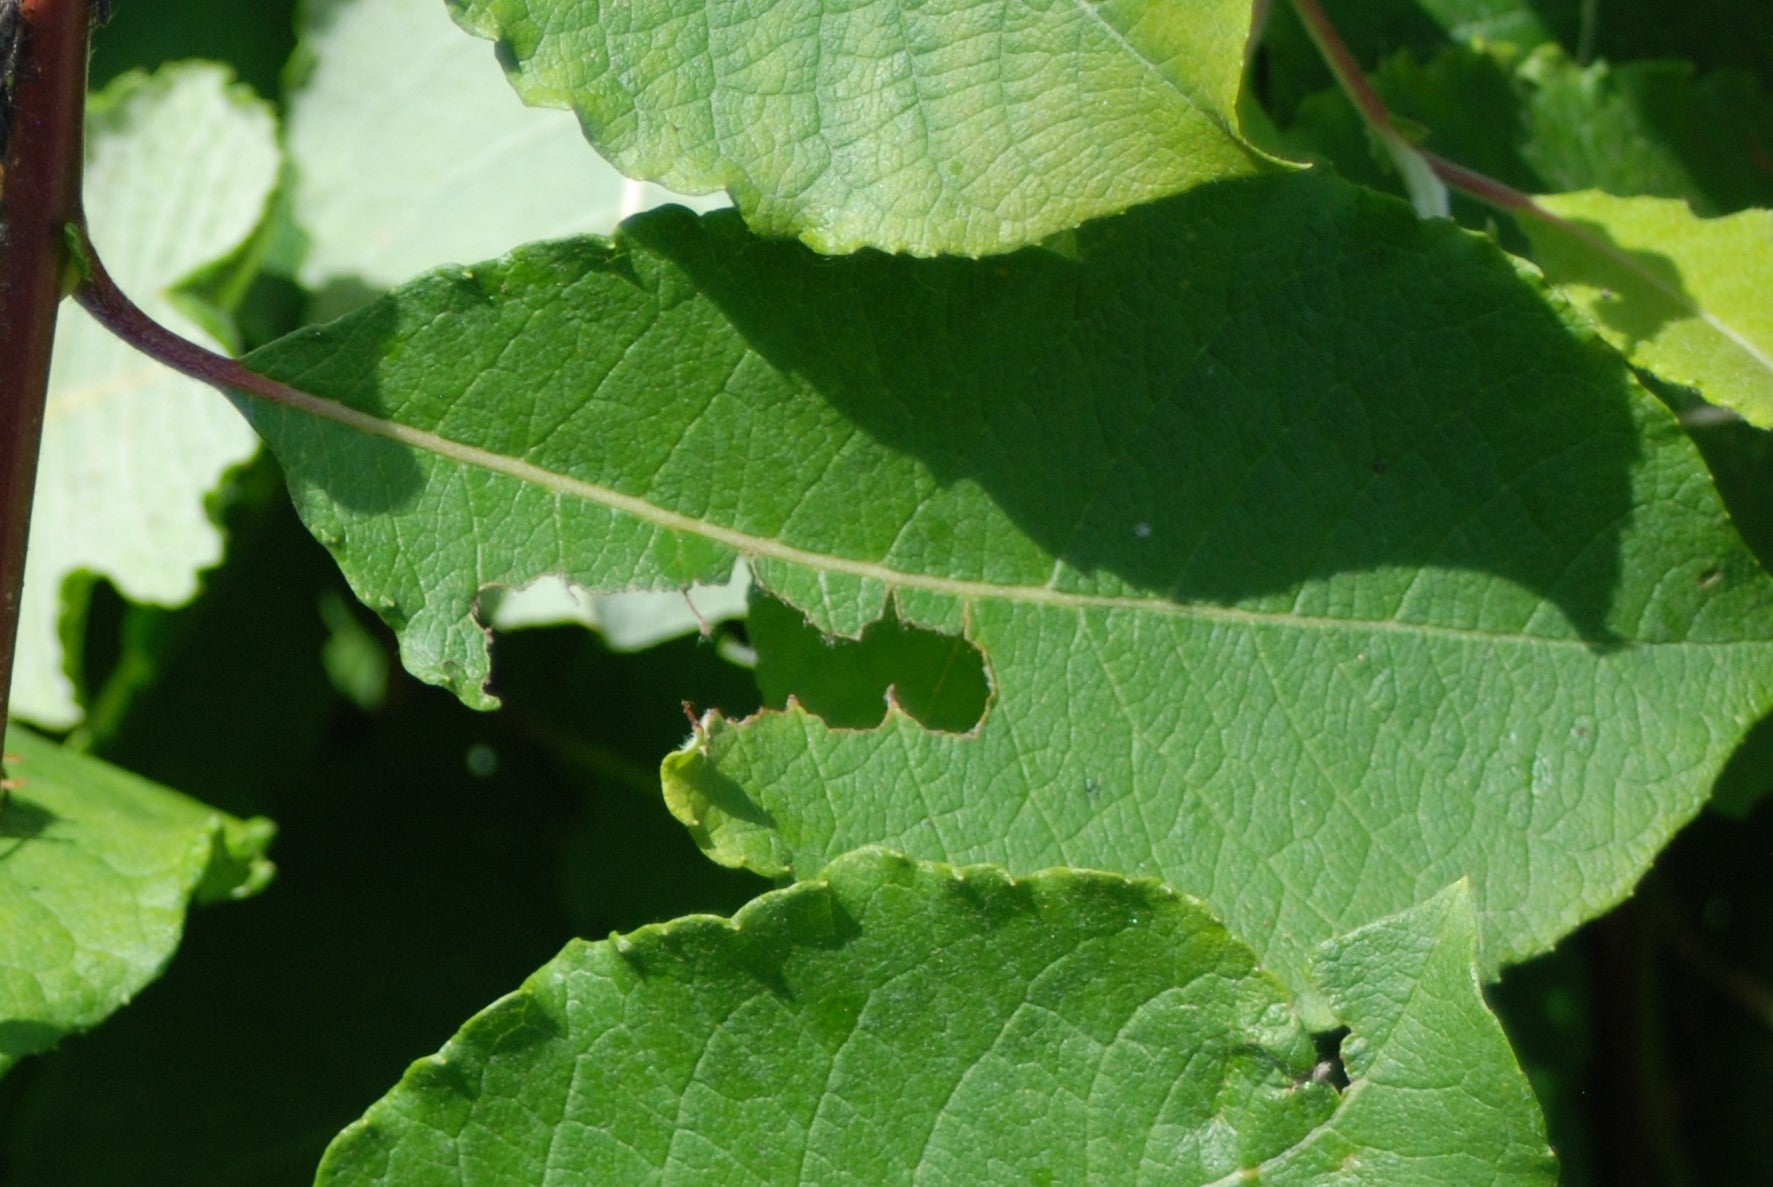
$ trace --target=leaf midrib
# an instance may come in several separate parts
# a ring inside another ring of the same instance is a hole
[[[372,415],[266,378],[278,394],[242,393],[248,397],[301,412],[465,466],[493,472],[547,491],[597,504],[665,529],[703,538],[726,546],[742,556],[763,558],[881,583],[888,587],[936,592],[963,600],[993,601],[1073,611],[1122,610],[1245,627],[1334,632],[1361,631],[1421,638],[1591,651],[1592,645],[1578,638],[1558,638],[1427,624],[1278,613],[1143,597],[1069,592],[1044,586],[1011,584],[903,571],[884,564],[823,553],[799,547],[661,507],[642,498],[548,469],[525,460],[447,438],[436,433]],[[1757,640],[1684,641],[1664,643],[1629,642],[1628,646],[1708,648],[1757,645]]]

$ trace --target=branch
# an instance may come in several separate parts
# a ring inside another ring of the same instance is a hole
[[[8,706],[24,565],[55,322],[67,261],[64,227],[81,223],[80,189],[89,25],[87,0],[22,0],[12,22],[13,51],[0,53],[0,63],[13,63],[17,72],[0,95],[11,106],[0,214],[0,467],[0,720]]]

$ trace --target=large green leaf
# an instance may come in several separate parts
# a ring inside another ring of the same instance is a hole
[[[178,606],[196,594],[198,572],[220,560],[223,542],[203,503],[228,468],[250,458],[258,446],[248,425],[207,387],[153,362],[69,305],[58,324],[46,412],[11,701],[18,715],[50,726],[72,726],[80,717],[58,633],[65,581],[74,573],[102,574],[135,601]],[[279,158],[271,110],[213,65],[185,64],[153,76],[125,75],[92,100],[89,116],[85,201],[93,238],[118,282],[160,321],[201,342],[216,339],[170,296],[176,283],[240,246],[258,225],[277,177]]]
[[[1732,409],[1760,428],[1773,428],[1773,301],[1764,279],[1773,274],[1773,210],[1752,210],[1713,219],[1698,219],[1684,201],[1620,197],[1593,191],[1543,197],[1538,201],[1563,221],[1522,220],[1546,274],[1594,316],[1604,335],[1638,364],[1663,378],[1699,390],[1709,401]]]
[[[263,854],[273,829],[264,819],[239,820],[89,757],[66,751],[19,728],[6,734],[9,771],[19,782],[0,808],[0,1073],[25,1056],[47,1050],[68,1034],[90,1028],[124,1004],[161,972],[180,940],[187,902],[246,897],[264,886],[272,871]]]
[[[313,292],[310,319],[327,320],[434,266],[483,258],[524,242],[587,232],[609,233],[626,216],[673,200],[703,210],[725,205],[724,197],[689,198],[625,177],[585,147],[576,122],[563,112],[526,109],[507,86],[487,46],[462,37],[439,0],[309,0],[301,10],[303,60],[311,62],[289,100],[288,146],[295,173],[293,213],[310,238],[298,276]],[[636,650],[744,612],[745,589],[697,588],[691,601],[679,594],[587,595],[546,577],[534,586],[489,597],[488,618],[501,629],[574,621],[601,630],[614,647]]]
[[[984,653],[993,697],[976,732],[934,733],[895,713],[876,731],[834,730],[797,707],[735,726],[714,717],[670,770],[672,803],[721,860],[805,876],[863,843],[1026,870],[1064,864],[1156,875],[1207,900],[1296,986],[1311,944],[1409,906],[1435,885],[1473,878],[1489,967],[1537,950],[1624,894],[1666,838],[1696,810],[1734,742],[1773,702],[1773,585],[1731,527],[1694,447],[1589,325],[1486,241],[1325,177],[1285,175],[1207,188],[1080,229],[1066,254],[1035,248],[1005,259],[924,261],[867,253],[838,261],[748,234],[735,217],[662,210],[630,223],[616,244],[564,242],[425,279],[333,325],[303,332],[252,356],[255,366],[343,403],[251,409],[288,472],[298,509],[366,601],[395,626],[408,669],[487,706],[485,634],[470,612],[481,589],[558,572],[591,589],[675,585],[719,575],[742,554],[761,583],[833,633],[856,635],[894,599],[901,622],[966,635]]]
[[[529,103],[575,109],[591,141],[623,171],[692,194],[725,188],[761,235],[797,235],[824,252],[845,252],[865,246],[923,254],[1000,252],[1190,185],[1259,169],[1258,157],[1231,132],[1250,14],[1249,0],[1115,0],[1058,4],[1016,0],[957,0],[939,5],[883,0],[449,0],[463,27],[497,41],[519,93]]]
[[[596,944],[576,942],[514,993],[471,1021],[440,1054],[413,1066],[396,1089],[334,1143],[319,1172],[319,1184],[790,1183],[1326,1183],[1358,1166],[1362,1184],[1550,1184],[1556,1180],[1532,1096],[1476,990],[1470,898],[1455,891],[1325,953],[1323,988],[1351,1028],[1345,1091],[1313,1075],[1316,1052],[1277,983],[1201,905],[1153,882],[1058,870],[1016,881],[993,867],[958,869],[867,850],[840,860],[815,880],[762,897],[729,921],[695,916]]]

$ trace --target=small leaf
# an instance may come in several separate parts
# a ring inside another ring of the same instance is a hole
[[[187,902],[243,898],[259,891],[273,872],[264,854],[274,828],[265,819],[239,820],[98,761],[14,729],[7,733],[8,772],[20,782],[0,808],[0,1073],[22,1057],[49,1049],[67,1034],[89,1029],[130,999],[162,971],[180,940]]]
[[[574,943],[519,990],[482,1013],[333,1143],[317,1177],[320,1185],[583,1183],[1223,1183],[1310,1184],[1359,1165],[1361,1184],[1552,1184],[1556,1179],[1531,1096],[1475,986],[1470,898],[1449,896],[1336,947],[1323,964],[1330,996],[1348,1009],[1351,1085],[1340,1094],[1314,1072],[1315,1050],[1276,982],[1202,906],[1155,883],[1069,870],[1015,879],[992,867],[953,868],[866,850],[840,859],[814,880],[761,897],[729,921],[694,916],[596,944]],[[1442,1177],[1412,1177],[1426,1164]]]
[[[593,144],[627,174],[691,194],[726,189],[756,231],[765,236],[798,236],[823,252],[842,253],[866,246],[918,254],[985,254],[1019,247],[1097,217],[1204,182],[1256,172],[1263,160],[1232,132],[1250,12],[1249,0],[1091,0],[1087,3],[1031,4],[1021,0],[972,0],[936,5],[893,0],[721,0],[449,0],[463,27],[497,41],[515,86],[526,102],[574,109]]]
[[[1595,318],[1603,335],[1637,364],[1667,380],[1697,389],[1708,401],[1732,409],[1758,427],[1773,428],[1773,304],[1763,280],[1773,274],[1773,211],[1752,210],[1713,219],[1698,219],[1684,202],[1649,198],[1618,198],[1598,191],[1541,197],[1538,203],[1566,221],[1520,220],[1547,275]]]
[[[239,415],[204,384],[180,376],[144,356],[69,304],[59,318],[47,403],[12,691],[12,706],[21,717],[62,728],[80,720],[58,630],[65,581],[74,573],[103,575],[131,600],[172,606],[194,596],[199,572],[220,560],[224,541],[203,504],[226,470],[252,457],[259,444]],[[258,226],[278,175],[279,157],[272,111],[217,67],[185,63],[150,76],[124,75],[94,99],[89,110],[85,199],[93,239],[115,279],[156,319],[190,338],[216,344],[168,295],[175,284],[238,247]]]

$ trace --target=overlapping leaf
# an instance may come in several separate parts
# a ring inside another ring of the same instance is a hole
[[[67,1034],[90,1028],[130,999],[162,970],[180,940],[187,902],[244,897],[264,886],[272,871],[263,854],[272,830],[266,820],[238,820],[153,784],[15,729],[5,736],[9,770],[21,783],[0,806],[0,1073],[25,1056],[49,1049]]]
[[[937,734],[895,714],[877,731],[832,731],[802,710],[766,714],[738,728],[715,718],[671,771],[673,805],[722,860],[805,875],[862,843],[1025,870],[1063,864],[1154,874],[1209,901],[1295,985],[1311,944],[1417,902],[1425,890],[1469,874],[1477,890],[1488,966],[1535,951],[1624,893],[1662,843],[1698,806],[1734,741],[1773,701],[1773,586],[1731,528],[1695,451],[1618,357],[1487,242],[1327,179],[1292,175],[1199,190],[1080,230],[1067,255],[1036,249],[992,261],[831,258],[750,236],[732,216],[646,215],[618,241],[556,244],[420,281],[347,319],[265,349],[254,364],[346,406],[252,410],[285,465],[300,511],[364,598],[396,627],[408,668],[485,706],[485,635],[469,613],[481,588],[558,572],[591,589],[707,580],[744,554],[761,582],[832,631],[854,635],[895,597],[901,621],[965,634],[985,655],[993,698],[975,734]]]
[[[573,108],[594,145],[627,174],[692,194],[725,188],[760,234],[799,236],[823,251],[844,252],[867,246],[926,255],[1000,252],[1206,180],[1251,173],[1259,160],[1231,131],[1251,8],[1248,0],[1127,0],[1058,4],[981,0],[934,5],[892,0],[725,0],[449,0],[463,27],[497,41],[519,93],[529,103]]]
[[[1551,1184],[1556,1178],[1532,1096],[1476,990],[1470,898],[1457,890],[1329,949],[1320,970],[1324,991],[1349,1026],[1347,1090],[1313,1076],[1315,1051],[1278,984],[1200,905],[1157,884],[1064,870],[1015,881],[993,867],[957,869],[866,850],[840,860],[816,879],[757,900],[731,920],[684,919],[597,944],[574,943],[515,993],[480,1015],[334,1143],[318,1176],[327,1187],[428,1181],[443,1166],[451,1183],[630,1182],[866,1183],[965,1182],[1321,1184],[1357,1170],[1362,1184]],[[1422,1053],[1458,1051],[1456,1070]]]
[[[46,412],[12,694],[15,712],[48,725],[68,726],[80,719],[58,635],[65,580],[78,571],[106,576],[131,600],[178,606],[196,593],[198,572],[219,560],[223,542],[203,503],[228,468],[250,458],[258,446],[248,426],[203,384],[184,378],[145,357],[70,306],[59,321]],[[186,335],[212,343],[214,326],[201,326],[169,294],[174,285],[239,247],[258,225],[280,168],[272,112],[214,66],[185,64],[153,76],[127,75],[92,100],[84,198],[94,240],[116,278],[153,316]]]
[[[1709,401],[1733,409],[1759,428],[1773,427],[1773,303],[1764,280],[1773,273],[1773,211],[1752,210],[1714,219],[1697,218],[1685,202],[1647,198],[1621,198],[1593,191],[1544,197],[1539,202],[1562,221],[1524,220],[1536,257],[1549,276],[1594,316],[1604,335],[1641,366],[1666,379],[1699,390]]]

